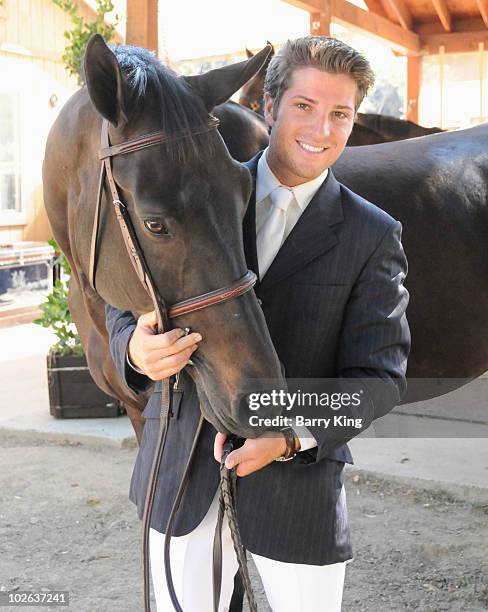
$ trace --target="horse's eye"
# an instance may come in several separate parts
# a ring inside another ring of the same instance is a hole
[[[156,219],[149,219],[144,221],[145,227],[152,233],[160,235],[170,235],[168,230],[164,224],[160,221]]]

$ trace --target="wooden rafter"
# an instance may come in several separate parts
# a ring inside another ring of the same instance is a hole
[[[477,5],[484,23],[487,28],[488,28],[488,0],[475,0],[477,1]]]
[[[485,29],[485,25],[480,15],[474,18],[462,19],[452,18],[452,32],[478,32]],[[437,34],[445,33],[445,30],[439,20],[435,22],[421,23],[416,24],[415,29],[416,33],[420,35]]]
[[[445,31],[450,32],[452,31],[452,19],[445,0],[432,0],[433,5],[441,22],[443,27],[444,27]]]
[[[381,1],[382,0],[365,0],[365,3],[368,8],[369,11],[381,16],[387,18],[387,14],[385,10]]]
[[[331,4],[331,20],[346,26],[351,26],[367,32],[388,41],[395,47],[403,52],[417,53],[420,47],[418,34],[404,29],[385,18],[356,6],[346,0],[335,0]],[[326,0],[286,0],[287,3],[298,7],[311,13],[323,13]]]
[[[428,54],[438,54],[440,46],[444,47],[445,53],[452,53],[475,52],[479,51],[479,43],[483,43],[486,49],[488,46],[488,29],[478,32],[456,32],[450,33],[422,35],[420,39],[422,51]]]
[[[386,4],[397,19],[403,29],[410,31],[413,29],[413,21],[412,16],[408,8],[405,4],[403,0],[383,0],[383,3]]]

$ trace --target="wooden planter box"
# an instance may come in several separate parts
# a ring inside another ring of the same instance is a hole
[[[99,389],[93,380],[88,368],[85,356],[69,355],[61,356],[50,351],[47,357],[47,368],[50,405],[50,414],[57,418],[77,418],[116,417],[125,413],[121,403]]]

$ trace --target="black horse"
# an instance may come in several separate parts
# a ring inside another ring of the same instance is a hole
[[[488,151],[488,124],[478,127],[395,142],[358,147],[347,147],[333,169],[338,179],[351,189],[379,206],[403,223],[403,244],[410,264],[406,285],[411,294],[408,316],[412,332],[412,346],[407,373],[410,378],[448,378],[441,387],[410,385],[404,403],[440,395],[483,374],[488,368]],[[231,123],[221,132],[225,142],[235,140],[237,133]],[[241,119],[248,116],[243,110]],[[255,150],[263,147],[256,143]],[[239,121],[239,134],[243,128]]]
[[[54,235],[72,267],[69,300],[70,310],[79,331],[93,377],[99,386],[124,402],[139,439],[144,425],[140,415],[146,399],[132,395],[120,380],[110,357],[104,313],[105,302],[140,315],[155,307],[131,265],[109,194],[104,189],[100,219],[96,292],[90,282],[92,232],[100,171],[99,153],[102,117],[109,122],[109,135],[113,145],[164,131],[168,141],[113,158],[113,174],[160,294],[171,304],[232,284],[246,272],[242,235],[242,222],[251,188],[249,172],[232,159],[207,112],[230,96],[258,70],[271,49],[267,48],[249,60],[193,77],[179,78],[145,50],[132,47],[109,49],[98,34],[88,44],[85,60],[86,86],[73,95],[60,112],[49,134],[43,170],[45,204]],[[252,291],[234,300],[182,316],[177,324],[203,330],[205,337],[192,371],[201,399],[202,413],[218,427],[220,416],[239,429],[239,398],[245,380],[280,377],[280,368],[263,315]]]
[[[408,315],[412,333],[412,347],[407,373],[410,378],[438,377],[452,380],[451,389],[463,383],[454,379],[473,379],[488,370],[488,153],[488,124],[476,128],[390,143],[346,149],[334,168],[337,178],[353,190],[379,206],[403,223],[403,242],[409,263],[409,270],[406,285],[411,294]],[[404,403],[418,399],[413,386]]]

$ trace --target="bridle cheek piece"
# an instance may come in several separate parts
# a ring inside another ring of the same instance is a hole
[[[253,287],[257,279],[255,273],[249,270],[239,279],[230,285],[179,302],[168,307],[155,284],[136,235],[127,207],[121,199],[112,173],[111,158],[165,143],[175,139],[208,132],[218,127],[219,120],[211,116],[206,125],[191,131],[185,131],[174,134],[167,134],[161,131],[140,136],[115,145],[110,144],[107,119],[102,120],[100,157],[101,167],[90,251],[89,280],[91,286],[96,292],[97,246],[102,199],[106,180],[109,186],[115,212],[129,257],[141,282],[151,297],[158,320],[158,333],[170,330],[170,320],[241,296]],[[251,612],[255,612],[257,608],[253,594],[236,520],[235,509],[235,474],[224,467],[225,455],[221,463],[221,490],[217,525],[214,540],[214,560],[213,583],[214,611],[218,611],[221,587],[222,557],[221,530],[224,512],[228,514],[231,532]],[[162,381],[160,428],[149,479],[143,518],[142,551],[143,588],[144,610],[150,612],[149,567],[149,533],[153,504],[172,408],[174,381],[168,378]],[[203,417],[201,416],[193,442],[191,451],[167,525],[164,554],[167,585],[174,608],[178,612],[182,612],[175,591],[170,568],[170,542],[177,511],[186,488],[198,438],[203,426]]]

